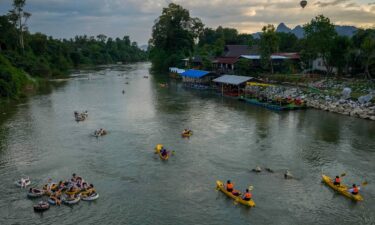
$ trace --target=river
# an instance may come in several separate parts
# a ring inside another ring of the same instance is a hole
[[[140,63],[129,65],[114,66],[95,71],[83,71],[65,82],[53,83],[49,91],[32,97],[23,103],[0,109],[0,224],[151,224],[155,225],[218,224],[375,224],[375,122],[314,110],[277,113],[231,99],[204,92],[184,89],[181,84],[149,74],[150,63]],[[34,213],[32,207],[38,200],[26,199],[26,191],[15,187],[14,181],[24,175],[30,176],[34,186],[41,186],[50,178],[56,181],[69,178],[72,173],[77,173],[94,184],[101,198],[94,202],[82,202],[71,207],[66,206],[54,207],[42,214]],[[357,183],[367,180],[369,184],[360,190],[366,201],[356,203],[335,193],[321,182],[321,172],[332,176],[346,172],[343,182],[348,184]],[[237,188],[243,190],[250,185],[255,186],[252,192],[256,207],[249,209],[239,205],[234,205],[232,200],[215,190],[215,180],[232,180]],[[153,154],[153,147],[160,142],[176,153],[167,161],[162,161]],[[85,122],[76,123],[72,114],[75,110],[88,110],[89,116]],[[109,131],[108,135],[98,138],[89,135],[101,126]],[[180,132],[187,127],[195,131],[191,139],[181,139]],[[257,174],[250,171],[257,166],[273,168],[274,173],[264,172]],[[282,173],[288,168],[297,179],[285,180]],[[159,82],[169,82],[169,88],[160,87]]]

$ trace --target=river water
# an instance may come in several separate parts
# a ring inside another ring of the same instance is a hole
[[[169,88],[163,88],[158,84],[166,78],[149,75],[149,63],[104,68],[99,71],[85,71],[62,83],[53,83],[49,91],[33,97],[23,103],[0,109],[0,224],[152,224],[156,225],[211,224],[375,224],[375,122],[313,110],[277,113],[241,102],[200,91],[186,90],[178,83],[169,80]],[[30,176],[34,185],[40,186],[50,178],[56,181],[69,178],[73,171],[94,184],[101,197],[96,202],[82,202],[71,207],[66,206],[54,207],[42,214],[34,213],[32,207],[38,200],[27,200],[25,191],[15,187],[14,181],[24,175]],[[361,191],[366,201],[355,203],[336,193],[321,183],[321,172],[332,176],[346,172],[344,183],[370,181]],[[253,198],[257,205],[251,209],[238,205],[215,189],[215,181],[231,179],[237,188],[242,190],[253,184]],[[162,161],[153,154],[153,147],[160,142],[176,153],[167,161]],[[88,110],[89,117],[85,122],[75,123],[73,115],[73,110]],[[263,172],[256,175],[250,170],[258,165],[273,168],[274,173]],[[102,127],[110,131],[107,136],[96,138],[89,135],[95,130]],[[191,139],[181,139],[180,132],[187,127],[195,131]],[[289,169],[297,179],[285,180],[282,174],[285,169]]]

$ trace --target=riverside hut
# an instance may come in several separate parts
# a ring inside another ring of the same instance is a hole
[[[243,76],[231,75],[224,75],[212,80],[216,83],[219,84],[218,90],[220,90],[222,96],[226,95],[227,96],[238,97],[240,96],[242,91],[245,87],[247,82],[255,79],[252,77]]]
[[[213,79],[217,77],[218,76],[214,73],[207,71],[190,69],[186,71],[181,74],[182,78],[182,81],[185,87],[187,87],[197,89],[208,89],[211,87],[212,81]]]
[[[186,70],[175,67],[170,67],[169,70],[169,76],[172,78],[179,79],[181,78],[181,74],[185,72],[185,71]]]

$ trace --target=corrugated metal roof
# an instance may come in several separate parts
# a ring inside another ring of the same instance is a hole
[[[176,67],[170,67],[169,70],[171,72],[181,74],[184,72],[186,71],[184,69],[180,69]]]
[[[255,78],[251,77],[243,76],[231,75],[224,75],[220,77],[213,80],[214,82],[221,83],[236,85],[239,85]]]
[[[183,76],[193,78],[200,78],[210,73],[209,71],[195,70],[192,69],[188,70],[181,74],[181,76]]]
[[[261,58],[261,56],[259,55],[241,55],[241,58],[243,58],[255,60],[260,60]],[[289,57],[278,55],[271,55],[271,59],[289,59]]]

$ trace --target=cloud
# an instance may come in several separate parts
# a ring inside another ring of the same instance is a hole
[[[26,10],[32,13],[29,24],[30,29],[33,33],[39,31],[58,38],[69,38],[79,34],[96,35],[102,33],[112,37],[122,37],[126,35],[141,44],[147,43],[151,35],[151,29],[156,18],[161,14],[162,8],[167,6],[170,1],[179,4],[190,11],[192,16],[201,18],[203,23],[210,27],[224,26],[236,28],[241,32],[251,33],[260,31],[263,26],[270,23],[276,25],[283,21],[289,26],[303,25],[319,14],[323,14],[331,19],[334,23],[359,26],[374,26],[375,16],[374,3],[350,0],[309,0],[306,9],[301,8],[298,0],[211,0],[207,1],[197,0],[95,0],[27,0]],[[0,14],[6,13],[11,7],[11,0],[5,1],[0,0]]]
[[[315,5],[320,7],[335,6],[345,3],[352,1],[350,0],[334,0],[332,1],[327,1],[323,2],[319,1],[314,4]]]

